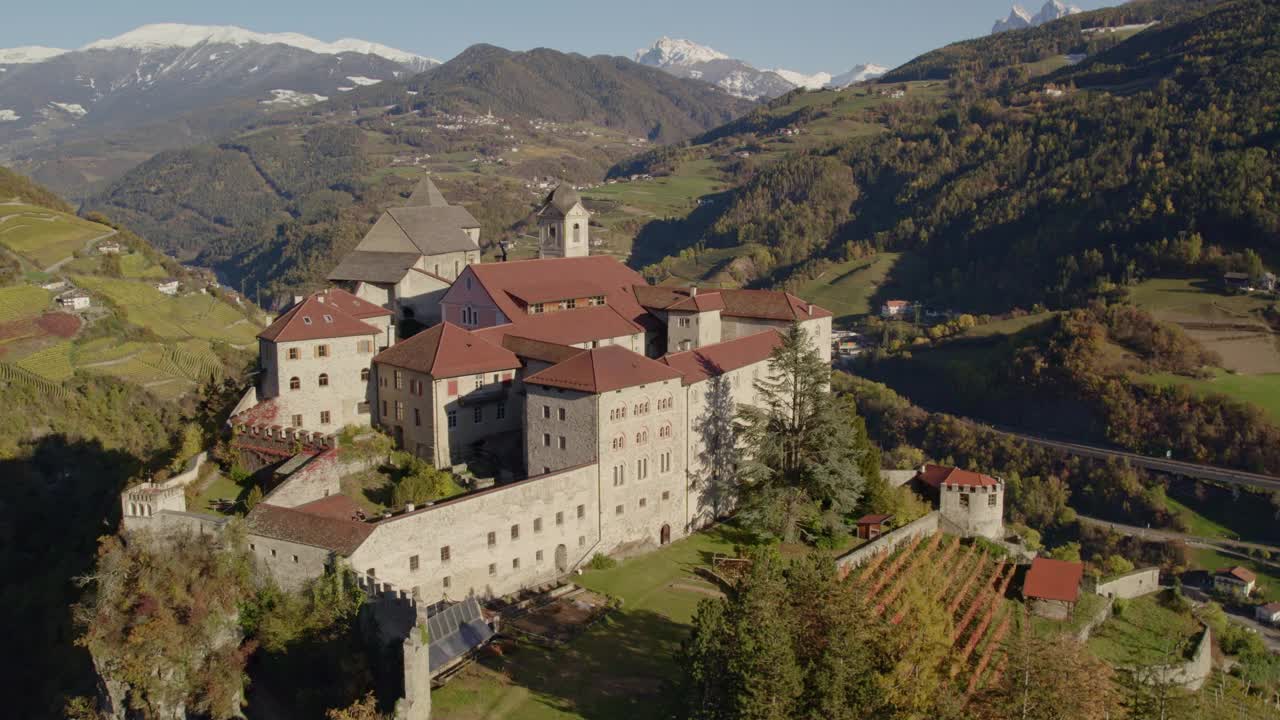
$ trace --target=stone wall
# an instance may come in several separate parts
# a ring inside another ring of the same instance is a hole
[[[1160,589],[1159,579],[1160,573],[1158,566],[1138,569],[1123,575],[1097,582],[1086,578],[1086,588],[1099,595],[1104,597],[1125,599],[1138,597],[1156,592]]]
[[[1195,692],[1201,689],[1212,671],[1212,640],[1211,631],[1206,625],[1203,633],[1197,642],[1192,658],[1184,663],[1162,667],[1150,668],[1142,670],[1142,679],[1151,683],[1161,682],[1180,686],[1189,691]]]
[[[930,535],[939,529],[939,513],[934,511],[910,523],[886,533],[838,558],[836,562],[838,568],[842,573],[846,573],[862,565],[879,553],[889,553],[901,545],[921,535]]]
[[[331,449],[314,455],[267,494],[262,500],[273,505],[284,507],[295,507],[340,492],[340,478],[350,470],[338,461],[338,449]]]
[[[908,483],[920,472],[916,469],[905,470],[887,469],[880,469],[881,478],[891,487],[899,487]]]
[[[152,526],[151,520],[163,512],[185,512],[187,508],[185,493],[186,486],[198,479],[200,471],[207,460],[207,452],[201,452],[190,460],[183,471],[162,482],[148,482],[133,486],[123,491],[120,496],[122,511],[122,526],[127,530]]]
[[[329,549],[259,535],[251,532],[248,536],[249,550],[259,568],[272,577],[280,587],[286,590],[295,590],[301,588],[308,581],[324,574],[334,563],[334,555]]]

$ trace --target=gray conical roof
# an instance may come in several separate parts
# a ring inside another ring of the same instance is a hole
[[[450,205],[429,177],[424,177],[418,184],[411,195],[407,204],[408,207],[420,207],[424,206],[441,207]]]
[[[570,184],[561,183],[545,198],[541,212],[553,209],[562,215],[566,214],[577,204],[582,201],[578,193]]]

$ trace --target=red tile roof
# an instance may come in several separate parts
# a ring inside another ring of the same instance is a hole
[[[1261,606],[1262,610],[1269,615],[1273,615],[1280,612],[1280,602],[1271,602]]]
[[[501,339],[502,346],[516,354],[518,357],[531,359],[554,364],[568,359],[584,351],[579,348],[506,334]]]
[[[775,348],[782,344],[782,335],[773,329],[763,332],[693,350],[669,354],[660,360],[681,373],[684,385],[689,385],[769,358]]]
[[[343,306],[352,307],[352,303],[340,301],[337,305],[326,302],[324,293],[314,293],[283,314],[259,334],[259,338],[274,342],[287,342],[367,335],[378,335],[383,331],[366,323],[349,313]]]
[[[527,295],[559,299],[578,298],[604,294],[608,305],[624,318],[634,323],[646,314],[636,299],[631,287],[645,282],[640,275],[611,256],[588,256],[575,258],[540,259],[468,265],[463,273],[471,272],[503,312],[516,325],[522,324],[528,319],[541,316],[530,316],[516,299]],[[576,314],[581,310],[567,311]]]
[[[798,321],[833,316],[828,310],[785,292],[765,290],[721,289],[704,289],[695,291],[690,288],[652,287],[645,285],[636,285],[633,290],[638,302],[644,307],[658,310],[681,311],[697,311],[720,310],[723,316],[788,321]]]
[[[373,357],[373,362],[425,373],[435,378],[445,378],[520,367],[521,363],[514,353],[488,339],[449,322],[443,322],[390,347]]]
[[[916,477],[927,485],[936,488],[944,485],[966,487],[994,487],[1000,483],[990,476],[952,467],[928,464]]]
[[[881,524],[893,517],[891,514],[868,514],[856,520],[855,525],[864,525]]]
[[[353,317],[361,320],[380,316],[389,317],[394,314],[385,308],[363,299],[341,288],[330,288],[317,293],[325,298],[326,304],[339,307]]]
[[[1231,577],[1245,583],[1251,583],[1256,582],[1257,578],[1256,574],[1244,567],[1237,566],[1221,570],[1217,574],[1226,577]]]
[[[501,338],[509,334],[563,345],[571,345],[644,333],[644,328],[626,318],[612,307],[597,306],[553,312],[531,316],[520,312],[507,324],[474,331],[496,343],[501,343]]]
[[[599,393],[661,381],[680,378],[681,374],[668,366],[618,346],[607,346],[578,353],[569,359],[526,377],[524,383],[542,385],[595,393]]]
[[[1083,574],[1083,563],[1037,557],[1033,560],[1024,582],[1023,597],[1068,602],[1077,602],[1079,595],[1079,587]]]
[[[263,502],[253,508],[246,517],[246,523],[250,532],[267,537],[331,550],[342,556],[350,556],[372,532],[374,528],[372,524],[307,512],[299,508],[287,508]]]
[[[315,515],[343,520],[353,520],[357,518],[357,514],[363,512],[363,508],[351,498],[346,495],[340,493],[331,495],[294,507],[295,510]]]

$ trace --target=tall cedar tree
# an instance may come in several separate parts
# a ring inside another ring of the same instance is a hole
[[[739,477],[742,502],[741,518],[753,529],[782,537],[786,542],[796,541],[802,525],[821,520],[830,526],[856,506],[864,483],[860,462],[867,450],[850,411],[844,413],[829,390],[830,370],[812,346],[805,330],[798,323],[791,325],[780,346],[771,355],[768,374],[754,383],[759,403],[738,410],[739,436],[747,455]]]

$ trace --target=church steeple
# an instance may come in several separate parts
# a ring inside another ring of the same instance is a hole
[[[538,223],[540,244],[539,258],[582,257],[589,255],[589,214],[576,190],[569,184],[561,183],[548,195],[536,214]]]

